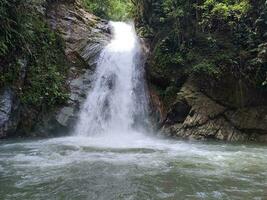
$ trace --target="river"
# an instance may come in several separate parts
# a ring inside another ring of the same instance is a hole
[[[173,200],[177,199],[186,200],[203,199],[207,200],[212,199],[233,200],[237,199],[244,200],[265,200],[267,196],[267,147],[253,144],[248,145],[234,144],[191,142],[178,141],[154,137],[136,133],[130,137],[121,135],[117,137],[68,137],[34,140],[9,140],[0,142],[0,199],[25,199],[29,200],[44,199],[87,199],[91,200],[132,199],[164,199]]]

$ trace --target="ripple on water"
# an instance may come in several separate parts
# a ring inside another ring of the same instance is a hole
[[[200,199],[264,199],[264,193],[267,187],[267,147],[253,146],[200,143],[191,143],[138,136],[135,141],[132,137],[127,148],[126,146],[127,140],[102,144],[99,139],[78,138],[70,137],[22,142],[9,140],[7,144],[0,145],[0,172],[2,177],[0,181],[0,197],[7,199],[49,199],[53,198],[94,199]]]

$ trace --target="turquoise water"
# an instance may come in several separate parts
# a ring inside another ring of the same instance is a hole
[[[134,133],[131,137],[121,135],[115,138],[107,136],[93,137],[69,137],[35,140],[10,140],[0,141],[0,199],[88,199],[92,200],[97,199],[103,200],[118,199],[166,199],[170,200],[177,199],[221,199],[225,200],[242,199],[267,200],[267,147],[259,145],[249,145],[213,143],[196,143],[155,138]]]

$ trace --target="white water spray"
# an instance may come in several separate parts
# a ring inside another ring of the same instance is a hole
[[[143,126],[145,121],[147,120],[147,98],[144,79],[144,71],[141,56],[141,48],[133,26],[120,22],[111,22],[111,26],[113,27],[113,38],[108,46],[106,46],[100,56],[95,74],[95,78],[93,88],[89,92],[86,100],[81,112],[79,121],[76,128],[76,133],[80,135],[94,135],[100,133],[127,133]]]

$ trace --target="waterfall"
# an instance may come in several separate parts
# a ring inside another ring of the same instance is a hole
[[[111,26],[113,29],[113,38],[107,46],[103,50],[99,58],[95,74],[94,75],[93,87],[88,92],[87,98],[82,108],[75,132],[80,135],[84,135],[88,136],[103,133],[125,133],[142,128],[147,124],[147,110],[148,104],[146,92],[146,88],[144,78],[144,70],[142,58],[142,53],[139,41],[133,26],[122,22],[110,22]]]

